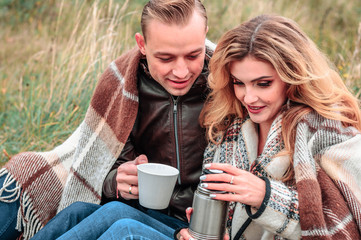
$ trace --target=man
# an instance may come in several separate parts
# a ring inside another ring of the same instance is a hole
[[[207,20],[204,7],[197,1],[173,1],[173,3],[158,1],[150,1],[144,8],[141,21],[143,36],[137,32],[135,37],[139,50],[146,58],[141,64],[145,72],[138,75],[138,86],[140,99],[137,120],[120,157],[105,181],[103,192],[106,197],[114,200],[116,194],[115,177],[117,181],[117,188],[121,197],[125,199],[138,199],[138,194],[136,165],[147,161],[164,163],[179,168],[180,174],[176,190],[171,202],[169,211],[170,215],[186,220],[185,215],[185,203],[190,205],[195,185],[199,180],[203,150],[205,146],[204,134],[198,124],[198,117],[207,93],[206,82],[207,66],[205,66],[205,42],[207,30]],[[129,161],[139,154],[146,154],[139,156],[135,161]],[[164,13],[171,13],[167,17]],[[174,8],[177,4],[180,8]]]
[[[135,34],[137,48],[124,54],[110,65],[101,77],[93,96],[84,121],[74,133],[62,145],[47,153],[23,153],[13,157],[0,173],[0,182],[11,182],[14,189],[11,199],[5,199],[6,194],[0,195],[0,210],[12,205],[9,216],[15,216],[17,229],[22,232],[25,239],[30,238],[58,212],[77,200],[98,204],[101,200],[105,202],[119,198],[124,201],[137,205],[138,194],[136,165],[148,162],[159,162],[177,167],[181,172],[169,208],[164,212],[175,219],[185,220],[185,208],[191,205],[194,191],[199,179],[201,168],[203,151],[206,144],[203,132],[198,123],[198,117],[207,93],[206,77],[208,72],[207,66],[212,50],[205,46],[207,27],[207,19],[204,7],[199,0],[152,0],[144,6],[141,23],[143,35]],[[96,209],[85,208],[83,214],[68,225],[62,224],[56,227],[70,227]],[[5,234],[18,233],[14,228],[15,224],[11,223],[2,236],[15,236]],[[79,213],[69,210],[75,217]],[[0,223],[8,224],[3,217]]]

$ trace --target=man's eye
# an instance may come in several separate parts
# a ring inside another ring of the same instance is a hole
[[[159,58],[161,61],[166,62],[170,61],[172,59],[170,58]]]
[[[194,59],[198,58],[200,54],[195,54],[197,55],[191,55],[187,57],[190,59]]]

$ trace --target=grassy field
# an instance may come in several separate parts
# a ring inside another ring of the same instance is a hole
[[[87,109],[92,92],[100,75],[112,60],[134,45],[134,34],[140,30],[139,26],[140,12],[146,0],[112,0],[108,1],[76,0],[60,1],[50,0],[46,1],[28,0],[0,0],[0,151],[0,166],[14,154],[24,151],[40,151],[49,150],[65,140],[81,122]],[[349,87],[359,96],[361,87],[361,65],[360,61],[361,35],[361,6],[358,1],[342,0],[260,0],[256,1],[234,0],[203,0],[209,15],[209,39],[216,42],[223,32],[254,16],[264,13],[275,13],[294,19],[329,57],[338,69]]]

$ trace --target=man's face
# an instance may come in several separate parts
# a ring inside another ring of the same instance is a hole
[[[205,55],[205,40],[207,31],[204,24],[204,19],[198,13],[194,13],[188,24],[184,26],[180,26],[175,24],[169,25],[163,23],[157,20],[151,20],[147,28],[146,44],[142,35],[136,33],[136,38],[139,49],[146,57],[150,74],[160,85],[164,87],[166,91],[175,96],[181,96],[186,94],[190,89],[197,78],[200,74],[203,68]]]

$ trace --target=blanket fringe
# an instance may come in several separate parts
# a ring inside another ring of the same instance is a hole
[[[1,169],[0,170],[0,177],[4,177],[2,176],[6,175],[6,177],[3,184],[0,189],[0,201],[8,203],[10,203],[18,200],[20,196],[21,191],[21,187],[20,186],[13,176],[11,176],[7,170],[8,169],[3,168]],[[13,189],[9,189],[9,186],[14,183],[15,181],[16,185]],[[7,193],[7,196],[4,196],[4,193]]]
[[[28,194],[25,191],[21,192],[21,187],[13,176],[3,167],[0,171],[0,177],[6,176],[3,184],[0,189],[0,201],[4,202],[9,203],[16,201],[20,199],[20,206],[17,213],[17,223],[15,229],[23,233],[22,235],[22,239],[27,240],[33,237],[37,231],[38,231],[42,228],[42,224],[39,219],[34,210],[32,201]],[[15,182],[16,184],[15,188],[10,189],[9,186]],[[3,196],[5,192],[10,195]]]
[[[20,203],[21,205],[18,212],[17,222],[16,229],[21,232],[23,232],[22,236],[24,240],[27,240],[31,238],[42,228],[42,224],[35,212],[33,207],[33,203],[31,199],[26,192],[23,192],[22,195]]]

